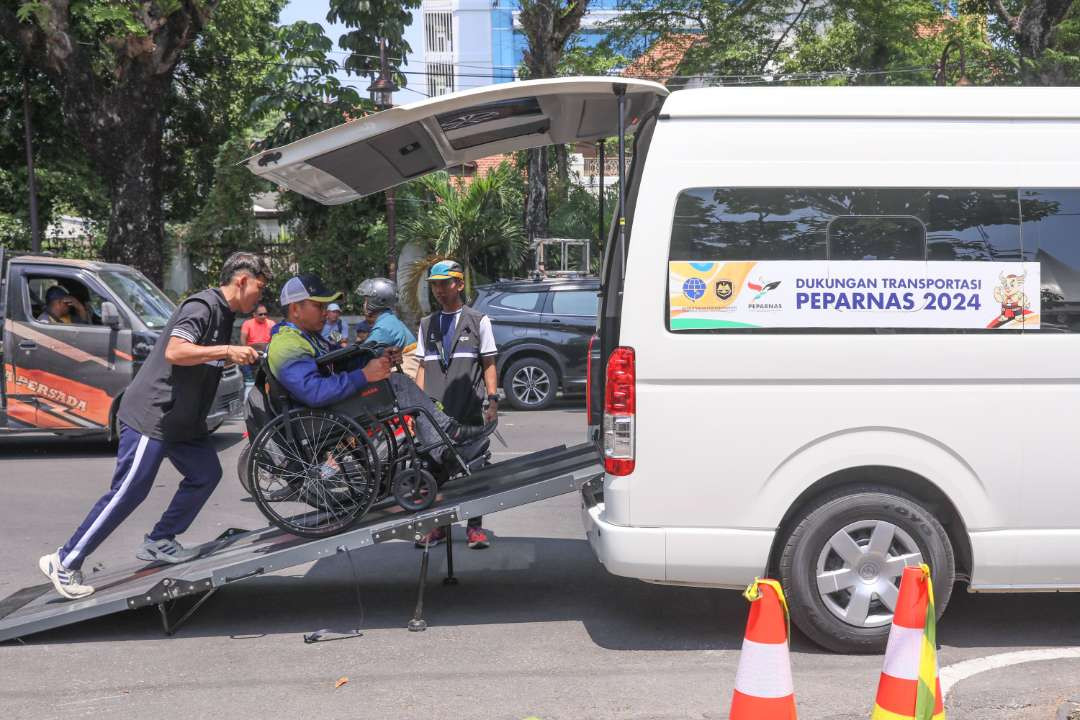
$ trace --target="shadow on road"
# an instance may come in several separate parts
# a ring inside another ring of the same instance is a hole
[[[540,622],[580,622],[598,647],[611,650],[693,651],[737,649],[741,644],[748,607],[740,592],[656,585],[613,576],[596,563],[586,540],[498,537],[490,550],[467,551],[459,535],[454,547],[458,586],[444,586],[445,553],[442,547],[433,550],[425,608],[431,633],[447,627]],[[178,637],[227,637],[250,641],[266,635],[295,634],[297,638],[318,628],[349,629],[357,626],[360,616],[347,558],[340,555],[313,563],[305,572],[261,577],[222,588],[179,633]],[[939,642],[946,646],[987,648],[1080,645],[1080,628],[1064,620],[1075,616],[1075,596],[1063,594],[1005,595],[969,595],[960,585],[938,629]],[[393,542],[371,549],[353,551],[363,607],[361,630],[400,630],[403,643],[410,634],[405,628],[415,602],[420,552],[407,543]],[[161,630],[156,609],[150,608],[84,622],[24,639],[28,644],[44,644],[159,639]],[[807,653],[824,652],[795,630],[792,650]]]

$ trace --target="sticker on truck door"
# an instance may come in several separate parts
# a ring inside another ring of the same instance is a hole
[[[673,331],[751,328],[892,328],[1017,330],[1040,328],[1040,266],[1038,262],[1014,262],[876,261],[773,261],[697,262],[677,261],[669,262],[669,329]]]

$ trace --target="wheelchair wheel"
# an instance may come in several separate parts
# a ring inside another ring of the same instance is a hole
[[[252,446],[249,443],[241,452],[238,460],[237,469],[238,477],[240,482],[243,487],[249,494],[253,493],[250,474],[249,473],[250,455]]]
[[[275,418],[258,433],[250,448],[248,470],[253,496],[261,512],[276,526],[294,535],[312,538],[326,537],[342,531],[364,516],[378,497],[381,484],[381,459],[366,429],[352,420],[337,413],[297,408]]]
[[[391,483],[393,495],[399,506],[408,511],[418,512],[428,508],[434,503],[438,493],[438,485],[433,475],[422,468],[406,467],[398,470],[394,475]]]

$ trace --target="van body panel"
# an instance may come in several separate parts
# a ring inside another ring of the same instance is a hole
[[[1039,121],[974,119],[959,113],[951,119],[893,117],[868,120],[849,108],[847,117],[792,117],[798,109],[763,118],[738,117],[740,91],[694,90],[699,105],[708,94],[713,110],[699,109],[709,119],[683,119],[692,104],[680,91],[666,101],[645,161],[630,238],[618,343],[636,351],[636,468],[630,477],[605,479],[605,494],[628,506],[629,516],[618,518],[631,527],[774,531],[802,491],[834,472],[857,467],[892,466],[925,478],[952,501],[975,545],[973,584],[1032,586],[1043,582],[1080,585],[1077,502],[1080,498],[1080,443],[1075,442],[1075,411],[1080,394],[1080,333],[851,332],[673,333],[666,328],[667,266],[676,198],[682,190],[697,187],[848,187],[1069,188],[1080,178],[1080,120],[1080,106],[1045,109]],[[667,568],[667,581],[697,581],[693,564]],[[762,554],[743,564],[765,567],[769,547],[745,550]],[[1032,102],[1062,93],[1020,93]],[[990,534],[1005,530],[1019,541],[1009,544]],[[991,555],[1007,544],[1009,560]],[[768,90],[790,102],[786,90]],[[831,91],[840,99],[847,89]]]

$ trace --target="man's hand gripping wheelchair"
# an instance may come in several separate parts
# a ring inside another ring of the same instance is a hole
[[[392,497],[401,508],[410,512],[423,511],[435,501],[440,484],[458,475],[467,475],[485,463],[488,456],[484,451],[467,463],[453,442],[423,407],[401,407],[389,379],[373,383],[361,390],[361,416],[352,418],[331,410],[302,407],[295,403],[270,371],[264,358],[257,367],[253,392],[261,395],[248,402],[247,423],[251,444],[242,452],[238,466],[240,480],[270,522],[289,533],[315,539],[342,532],[364,517],[375,504]],[[320,368],[342,367],[351,363],[362,365],[385,352],[385,345],[357,344],[328,353],[317,360]],[[421,417],[439,434],[439,441],[425,445],[415,431],[415,423]],[[434,461],[431,452],[444,447],[441,464]]]

